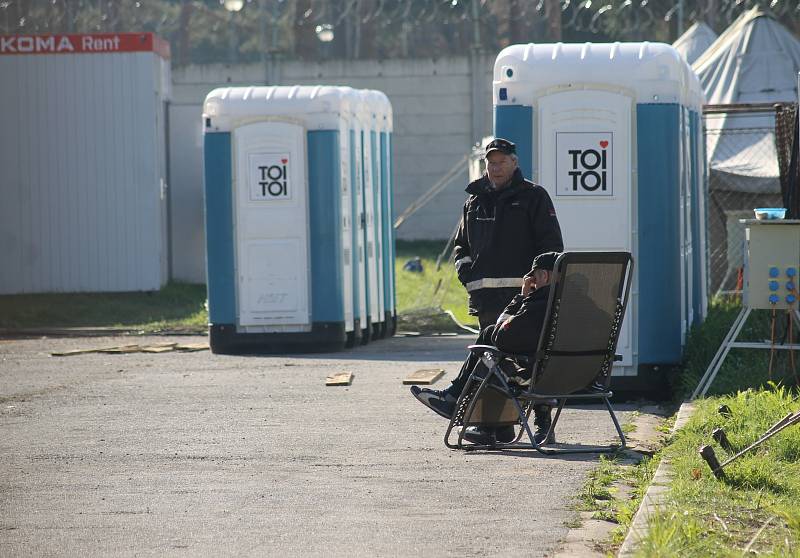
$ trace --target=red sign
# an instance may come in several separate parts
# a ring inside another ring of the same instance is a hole
[[[103,33],[101,34],[63,34],[41,35],[0,35],[0,55],[73,54],[86,54],[132,52],[154,52],[167,60],[170,56],[169,44],[163,39],[151,33]]]

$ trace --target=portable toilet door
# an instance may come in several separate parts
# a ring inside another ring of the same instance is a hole
[[[233,131],[235,215],[237,276],[237,290],[239,302],[239,324],[245,332],[254,327],[287,325],[294,331],[311,331],[308,228],[298,224],[308,222],[308,199],[305,144],[306,130],[302,124],[295,122],[260,122],[239,127]],[[269,208],[261,206],[267,200]]]
[[[374,195],[373,172],[370,141],[370,132],[372,125],[372,113],[367,92],[363,90],[361,110],[358,111],[359,119],[361,167],[362,175],[362,206],[364,218],[364,230],[366,293],[366,300],[370,339],[377,339],[381,316],[381,311],[378,304],[378,282],[376,258],[375,232]]]
[[[395,259],[391,175],[391,152],[392,108],[388,99],[382,92],[376,92],[380,99],[379,127],[380,179],[381,201],[380,211],[381,217],[381,231],[383,262],[383,280],[385,331],[390,336],[394,335],[396,328],[396,312],[394,266]]]
[[[362,166],[361,132],[358,118],[356,113],[352,121],[349,135],[351,168],[350,173],[352,188],[352,214],[354,221],[352,229],[354,254],[353,277],[354,318],[357,320],[356,335],[360,343],[365,344],[370,341],[370,323],[367,304],[367,283],[365,241],[366,218],[364,212]],[[360,104],[354,107],[354,113],[359,110]]]
[[[692,233],[693,211],[694,204],[691,186],[691,177],[690,150],[691,142],[688,107],[682,105],[681,110],[680,142],[681,150],[680,164],[681,202],[682,265],[683,269],[682,279],[682,301],[683,305],[682,324],[682,345],[685,345],[687,334],[694,320],[693,292],[694,274],[693,237]]]
[[[346,346],[351,347],[355,345],[360,336],[356,314],[355,302],[358,298],[354,288],[354,260],[357,256],[354,249],[353,187],[351,154],[353,150],[350,137],[350,126],[354,116],[352,112],[352,99],[349,103],[344,103],[339,131],[339,165],[341,196],[341,221],[343,272],[343,291],[346,338]]]
[[[373,90],[367,90],[367,97],[369,104],[370,117],[369,148],[371,167],[373,202],[372,206],[373,224],[373,239],[375,258],[376,287],[375,287],[378,321],[373,323],[373,334],[379,338],[385,337],[386,333],[384,274],[384,265],[385,249],[382,231],[383,227],[382,198],[383,192],[381,170],[380,172],[381,158],[379,136],[383,113],[383,95]]]
[[[701,323],[707,315],[708,303],[708,259],[707,228],[708,224],[707,201],[707,178],[705,168],[705,148],[701,120],[701,101],[691,111],[690,122],[691,148],[690,146],[693,206],[692,234],[694,247],[693,254],[693,267],[694,271],[693,288],[694,324]]]

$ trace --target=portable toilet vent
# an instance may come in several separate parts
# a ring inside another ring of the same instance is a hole
[[[511,45],[499,54],[494,65],[494,134],[516,143],[522,173],[548,190],[556,208],[567,250],[624,250],[634,254],[634,283],[617,350],[624,358],[615,368],[615,386],[651,389],[663,384],[664,374],[658,373],[661,366],[680,363],[688,327],[705,317],[707,271],[705,161],[700,120],[703,98],[698,80],[682,57],[670,45],[654,43]]]
[[[362,177],[367,166],[372,170],[371,160],[366,159],[360,136],[370,137],[373,128],[364,115],[369,113],[366,93],[348,87],[298,86],[230,88],[217,89],[208,94],[204,105],[205,157],[205,190],[210,346],[217,353],[251,350],[268,352],[335,350],[384,335],[388,328],[380,326],[379,304],[385,292],[368,298],[371,277],[377,290],[379,260],[367,258],[365,240],[373,240],[373,252],[387,250],[381,244],[382,231],[367,230],[366,210],[374,207],[375,185]],[[374,333],[370,317],[376,315]]]

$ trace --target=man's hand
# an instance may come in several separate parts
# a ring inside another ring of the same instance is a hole
[[[526,275],[523,278],[523,283],[521,293],[524,296],[526,296],[535,290],[534,285],[534,280],[532,276]]]

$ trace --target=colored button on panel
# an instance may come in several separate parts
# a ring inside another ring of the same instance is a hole
[[[779,289],[779,285],[778,281],[772,280],[774,281],[769,281],[768,285],[770,291],[776,291]]]
[[[791,294],[786,296],[786,302],[790,304],[794,303],[796,300],[796,296]]]
[[[769,296],[769,302],[772,304],[776,304],[779,300],[779,299],[778,295],[773,294]]]
[[[786,269],[786,275],[789,277],[795,277],[797,273],[797,269],[792,267],[790,267]]]
[[[787,281],[785,285],[786,289],[790,291],[794,291],[796,287],[795,283],[792,281]]]
[[[779,267],[773,266],[769,268],[769,276],[773,278],[778,277],[780,273]]]

